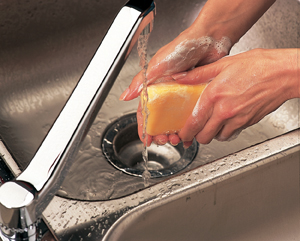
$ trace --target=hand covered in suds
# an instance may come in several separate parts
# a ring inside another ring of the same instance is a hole
[[[227,140],[241,130],[254,124],[261,120],[266,115],[275,110],[288,99],[300,97],[299,82],[297,75],[298,68],[297,57],[297,51],[299,55],[299,49],[288,49],[270,50],[256,49],[240,54],[223,58],[211,64],[196,68],[188,72],[172,75],[177,82],[187,84],[198,84],[213,79],[208,85],[202,94],[195,107],[193,112],[182,129],[178,134],[182,141],[188,143],[195,137],[198,142],[204,144],[208,143],[214,138],[223,141]]]
[[[146,75],[147,79],[147,85],[159,82],[174,80],[170,75],[189,70],[195,67],[213,62],[228,54],[231,44],[230,40],[228,38],[224,37],[219,40],[214,40],[213,38],[204,36],[198,37],[199,33],[195,34],[191,29],[187,29],[171,42],[159,50],[149,62]],[[120,97],[121,100],[131,100],[139,96],[142,89],[143,81],[143,76],[141,71],[134,78],[129,86]],[[169,142],[173,145],[177,145],[180,141],[179,137],[175,134],[170,135],[161,135],[153,137],[148,135],[148,145],[150,145],[152,141],[158,144],[162,145]],[[143,121],[140,104],[137,113],[139,137],[145,143],[147,142],[142,137]]]

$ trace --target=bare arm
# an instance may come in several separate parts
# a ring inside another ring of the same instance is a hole
[[[218,39],[224,36],[228,36],[234,45],[256,22],[270,7],[276,0],[254,0],[250,1],[244,0],[208,0],[201,11],[199,15],[191,27],[193,29],[198,29],[205,28],[208,35]]]
[[[276,0],[254,0],[250,1],[242,0],[208,0],[207,2],[192,25],[171,42],[160,49],[150,61],[148,66],[147,75],[148,83],[150,84],[161,78],[190,69],[195,66],[198,66],[216,61],[228,53],[234,43],[236,43],[251,27]],[[126,100],[130,100],[139,96],[140,88],[143,80],[140,72],[133,80],[129,88],[125,90],[119,99]],[[187,51],[194,47],[198,50],[193,56],[187,56]],[[171,58],[178,55],[187,57],[186,61],[182,63],[178,63],[181,59]],[[205,36],[208,44],[202,44]],[[192,57],[194,61],[189,61]],[[200,40],[193,42],[191,40]]]
[[[172,41],[160,49],[150,61],[148,67],[147,74],[148,84],[151,84],[158,80],[164,79],[168,80],[174,74],[189,70],[196,66],[202,66],[214,62],[228,54],[231,48],[251,27],[276,0],[254,0],[250,1],[244,0],[208,0],[196,19],[193,24]],[[120,98],[122,100],[131,100],[139,96],[143,79],[142,74],[140,73],[135,76],[130,85],[123,93]],[[175,135],[166,136],[166,134],[154,137],[148,136],[148,145],[152,141],[158,144],[164,144],[168,141],[175,145],[180,142],[179,136]],[[142,126],[139,122],[139,129],[140,137],[142,140]],[[137,112],[138,120],[141,119],[140,107]]]

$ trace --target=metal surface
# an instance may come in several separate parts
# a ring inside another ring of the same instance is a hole
[[[143,179],[123,174],[107,163],[100,146],[102,136],[107,126],[120,117],[126,114],[135,112],[139,101],[122,102],[118,99],[121,94],[128,86],[135,74],[140,71],[138,53],[133,50],[122,70],[105,103],[96,118],[72,167],[61,188],[59,195],[69,198],[84,200],[105,200],[123,197],[144,188]],[[189,170],[222,157],[295,129],[299,126],[298,112],[300,112],[299,105],[299,100],[295,99],[286,103],[275,112],[265,118],[259,123],[243,131],[236,140],[229,142],[212,141],[209,145],[201,145],[195,160],[183,171]],[[232,49],[231,54],[235,54],[250,49],[259,47],[268,48],[294,47],[300,45],[297,41],[299,32],[298,31],[300,4],[294,0],[286,1],[279,0],[272,7]],[[153,31],[149,39],[148,50],[149,59],[161,47],[170,41],[184,29],[189,26],[197,15],[204,3],[195,0],[183,5],[181,1],[172,1],[171,7],[169,1],[157,1],[157,14]],[[151,184],[162,182],[166,178],[150,179]],[[88,168],[89,172],[81,171]]]
[[[105,36],[96,52],[75,88],[63,109],[40,146],[27,168],[15,180],[4,183],[0,188],[0,223],[6,228],[1,228],[2,233],[12,240],[23,239],[27,239],[26,234],[31,239],[35,234],[34,228],[36,222],[57,191],[62,182],[68,161],[72,160],[94,117],[103,103],[121,68],[127,58],[141,31],[148,25],[152,28],[155,5],[151,0],[142,2],[130,1],[121,9]]]
[[[208,238],[206,240],[225,240],[238,235],[238,240],[256,240],[255,233],[267,238],[259,240],[279,240],[277,239],[266,239],[274,234],[270,230],[276,231],[276,234],[281,233],[280,240],[294,240],[287,237],[292,237],[295,241],[299,235],[299,202],[300,194],[299,190],[300,140],[300,129],[253,146],[177,176],[141,191],[119,199],[95,202],[72,200],[56,196],[44,212],[44,216],[50,223],[59,240],[103,240],[107,241],[128,240],[198,240],[198,236]],[[247,234],[250,229],[251,237]]]
[[[226,175],[222,176],[219,171],[231,162],[247,162],[248,157],[237,154],[236,158],[230,157],[226,160],[218,160],[213,167],[209,166],[195,170],[178,177],[185,181],[177,181],[181,185],[189,180],[202,179],[201,184],[192,187],[178,188],[171,187],[168,194],[161,192],[159,196],[129,212],[117,221],[108,232],[103,240],[126,241],[149,241],[153,240],[170,241],[192,240],[221,241],[258,240],[262,241],[277,240],[300,240],[299,224],[300,216],[300,208],[299,204],[300,196],[299,186],[300,146],[298,142],[298,146],[283,152],[278,155],[268,157],[251,164],[247,163],[242,170],[232,170]],[[258,146],[253,151],[260,149],[266,150],[266,145]],[[221,168],[212,175],[210,169],[215,170],[216,166]],[[205,177],[204,173],[212,179]]]
[[[55,4],[50,0],[41,2],[29,1],[20,6],[12,0],[1,5],[1,22],[6,23],[0,29],[0,64],[1,85],[0,92],[0,135],[21,169],[25,169],[55,120],[96,49],[117,12],[125,1],[92,1],[88,4],[65,0]],[[59,191],[59,195],[79,200],[105,200],[122,197],[144,188],[143,180],[121,173],[107,162],[100,147],[101,138],[108,125],[122,115],[135,112],[139,101],[122,102],[117,99],[140,70],[137,51],[134,47],[113,87],[85,139]],[[297,47],[299,35],[299,21],[300,3],[294,0],[278,0],[271,8],[233,48],[231,52],[233,54],[257,47],[270,48]],[[191,169],[255,144],[297,128],[298,122],[299,104],[298,100],[291,100],[272,114],[263,119],[260,123],[242,132],[238,138],[231,142],[220,142],[214,141],[208,145],[202,145],[195,160],[188,168]],[[155,26],[149,40],[148,51],[149,59],[161,47],[170,41],[191,24],[205,2],[193,0],[183,6],[181,1],[176,1],[158,0],[157,5],[157,14]],[[151,182],[153,184],[163,181],[163,177]],[[30,12],[33,17],[26,16]]]
[[[85,69],[116,14],[126,1],[91,1],[87,2],[70,0],[23,1],[12,0],[1,2],[0,7],[0,127],[0,135],[21,170],[25,169],[45,137]],[[289,144],[289,148],[296,145],[300,137],[289,139],[290,134],[284,134],[299,127],[299,100],[291,100],[257,124],[241,133],[237,139],[231,142],[220,142],[214,141],[208,145],[202,145],[194,162],[184,170],[189,172],[168,180],[160,178],[151,183],[158,184],[144,190],[143,179],[124,174],[107,163],[100,147],[103,132],[109,124],[124,114],[133,113],[136,109],[138,100],[127,102],[121,102],[117,99],[140,69],[137,52],[134,48],[119,75],[116,82],[103,105],[84,141],[59,192],[60,197],[56,195],[44,213],[49,227],[60,240],[76,239],[100,240],[115,222],[130,210],[144,203],[151,208],[152,202],[156,197],[170,196],[179,187],[183,191],[206,182],[211,176],[228,171],[226,177],[230,177],[233,169],[239,160],[238,170],[247,170],[248,164],[266,158],[287,155],[285,145]],[[298,0],[278,0],[271,8],[232,49],[231,55],[254,48],[278,48],[299,47],[299,37],[300,5]],[[154,29],[149,40],[148,53],[151,58],[160,47],[166,44],[192,23],[206,1],[192,0],[184,4],[178,0],[157,0],[157,15]],[[270,148],[268,139],[280,136],[276,145]],[[263,142],[257,150],[251,146]],[[231,154],[244,149],[241,155]],[[229,214],[220,212],[220,218]],[[176,221],[173,215],[168,222]],[[263,213],[265,206],[259,206]],[[198,169],[199,175],[192,171]],[[157,205],[163,204],[157,199]],[[255,169],[256,163],[250,167]],[[242,161],[247,157],[248,162]],[[218,159],[223,161],[212,162]],[[197,167],[205,165],[202,169]]]

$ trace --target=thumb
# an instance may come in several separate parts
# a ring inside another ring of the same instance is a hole
[[[199,67],[197,67],[189,71],[185,72],[178,73],[171,76],[177,82],[181,84],[189,84],[193,85],[197,84],[206,83],[217,76],[221,71],[222,67],[218,62],[216,62],[211,64]]]

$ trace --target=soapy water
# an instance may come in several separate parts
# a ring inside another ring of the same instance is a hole
[[[142,138],[145,139],[146,137],[146,142],[143,149],[142,154],[143,159],[144,163],[144,169],[145,169],[142,175],[142,176],[144,180],[144,185],[145,187],[149,186],[149,180],[151,177],[151,175],[148,169],[148,150],[147,148],[148,144],[148,140],[146,131],[147,123],[149,112],[147,106],[148,99],[147,86],[147,82],[146,73],[148,65],[147,60],[147,46],[150,33],[142,33],[139,37],[138,42],[138,46],[137,48],[140,59],[140,65],[142,69],[143,77],[143,83],[142,94],[141,96],[143,99],[142,113],[144,121],[143,126],[143,134]]]
[[[208,62],[212,62],[216,60],[221,56],[227,55],[232,45],[231,40],[227,37],[222,37],[219,41],[211,37],[205,36],[200,38],[196,39],[185,40],[176,46],[173,52],[166,56],[165,59],[160,62],[159,65],[167,65],[166,69],[168,70],[164,72],[164,76],[188,70],[196,66],[201,60],[201,56],[206,53],[212,49],[217,52],[217,55],[213,55],[206,60],[206,64]],[[158,65],[153,67],[154,68],[158,68]]]

